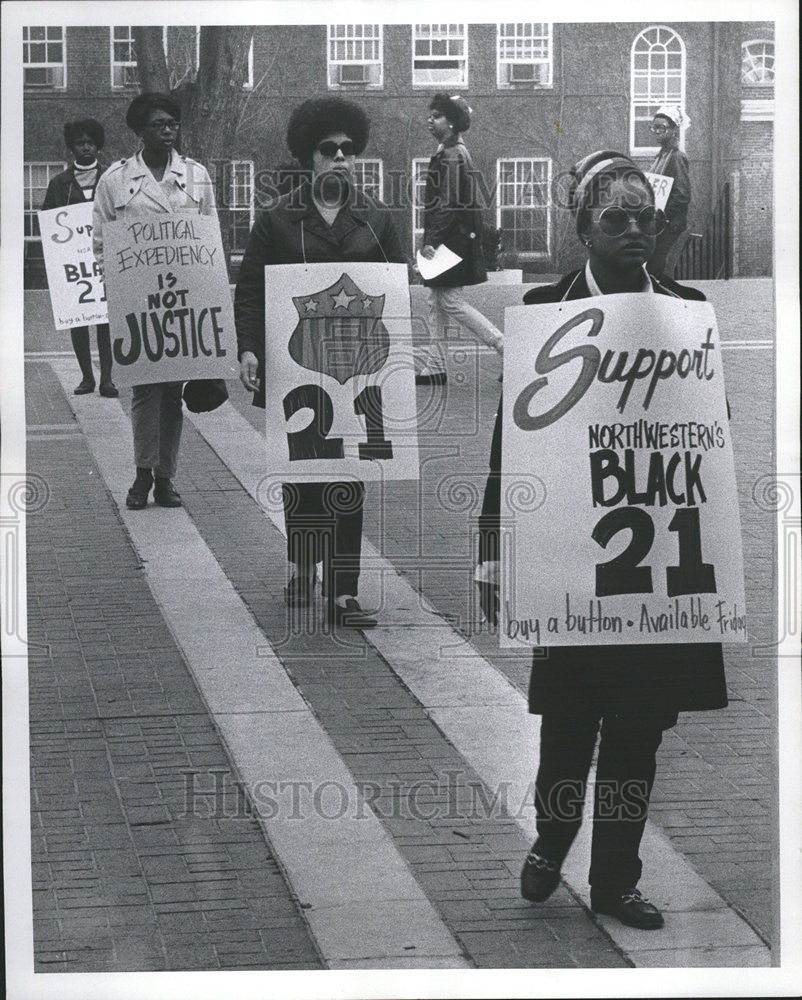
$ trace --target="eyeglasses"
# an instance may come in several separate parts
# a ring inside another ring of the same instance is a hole
[[[654,134],[663,134],[670,130],[670,126],[663,125],[657,124],[659,125],[650,125],[650,131]]]
[[[355,148],[354,143],[347,139],[340,143],[330,140],[325,140],[318,145],[317,150],[323,156],[329,158],[334,158],[337,154],[340,150],[344,157],[355,156]]]
[[[145,128],[159,132],[164,131],[177,132],[180,127],[180,123],[171,119],[169,120],[159,120],[145,124]]]
[[[663,231],[666,225],[666,219],[662,212],[651,206],[647,206],[637,211],[629,211],[618,206],[609,206],[600,213],[597,221],[599,227],[604,234],[610,237],[622,236],[629,229],[630,221],[634,219],[638,228],[645,236],[657,236]]]

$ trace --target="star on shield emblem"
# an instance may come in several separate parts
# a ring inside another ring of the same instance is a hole
[[[299,315],[299,321],[290,339],[288,347],[290,355],[297,364],[309,370],[329,374],[343,386],[348,379],[361,374],[372,374],[380,370],[388,358],[390,342],[389,332],[381,319],[386,296],[367,296],[347,274],[343,273],[335,283],[324,289],[309,295],[293,297],[293,302]]]

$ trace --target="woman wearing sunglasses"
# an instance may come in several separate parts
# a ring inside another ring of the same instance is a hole
[[[650,129],[661,149],[649,168],[650,172],[673,178],[673,183],[664,211],[666,218],[666,227],[657,239],[654,251],[649,261],[649,266],[654,273],[673,277],[677,254],[682,246],[681,237],[686,230],[691,191],[688,157],[679,148],[680,130],[686,130],[690,125],[690,119],[677,106],[661,106],[655,115]]]
[[[580,827],[586,782],[600,726],[601,732],[597,769],[590,874],[591,908],[639,929],[663,927],[663,915],[636,889],[642,866],[638,854],[663,731],[675,725],[679,711],[695,711],[726,707],[727,701],[721,644],[685,644],[554,647],[535,651],[529,689],[529,711],[541,715],[540,763],[536,781],[537,838],[525,861],[521,877],[522,896],[536,903],[548,899],[559,883],[561,866]],[[655,211],[653,191],[640,169],[624,154],[601,150],[580,161],[572,170],[571,199],[579,238],[587,250],[587,263],[552,285],[532,289],[523,296],[526,304],[550,303],[616,293],[639,293],[702,301],[702,293],[655,275],[645,266],[664,224],[660,213]],[[488,480],[480,523],[480,562],[475,573],[485,615],[494,626],[497,618],[501,457],[501,406],[493,432]]]
[[[264,265],[361,261],[405,263],[405,256],[389,209],[354,188],[355,160],[368,143],[369,121],[361,107],[349,101],[333,97],[305,101],[293,111],[287,133],[288,149],[306,171],[299,185],[258,214],[249,238],[236,288],[235,309],[242,383],[254,396],[253,405],[265,407],[265,296]],[[364,483],[335,482],[327,483],[285,483],[282,488],[291,578],[285,591],[288,607],[302,607],[312,602],[316,562],[323,560],[327,619],[334,625],[364,629],[378,624],[360,608],[357,598],[360,563]],[[333,539],[325,539],[326,530],[333,531]]]

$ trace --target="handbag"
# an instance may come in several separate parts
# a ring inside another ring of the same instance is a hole
[[[198,379],[186,382],[183,388],[182,397],[188,409],[195,413],[212,411],[222,405],[229,397],[224,379]]]

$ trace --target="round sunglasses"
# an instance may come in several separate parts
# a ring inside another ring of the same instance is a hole
[[[618,206],[609,206],[600,213],[597,222],[599,227],[604,234],[611,237],[617,237],[625,234],[629,228],[631,219],[634,219],[638,228],[644,235],[653,236],[659,235],[664,229],[666,225],[666,219],[662,212],[651,206],[646,206],[638,211],[625,209]]]
[[[347,139],[340,143],[330,140],[326,140],[320,143],[317,147],[317,151],[326,158],[334,158],[339,150],[342,152],[343,156],[347,157],[355,155],[355,148],[354,143]]]

